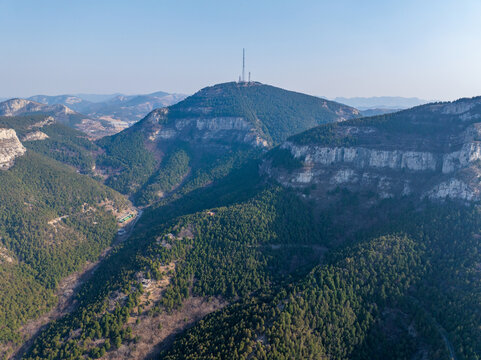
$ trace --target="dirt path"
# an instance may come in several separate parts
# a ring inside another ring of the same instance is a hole
[[[35,319],[29,321],[19,329],[19,333],[23,336],[25,340],[21,346],[12,349],[13,353],[10,359],[15,360],[19,360],[31,346],[36,338],[45,328],[51,321],[56,320],[68,314],[74,310],[77,304],[75,296],[80,286],[91,278],[101,261],[105,259],[115,246],[127,240],[132,233],[143,212],[139,210],[137,217],[128,225],[129,229],[124,235],[116,237],[111,246],[105,249],[101,254],[96,262],[86,264],[80,271],[73,273],[62,280],[59,284],[56,293],[58,300],[57,306],[48,312]]]

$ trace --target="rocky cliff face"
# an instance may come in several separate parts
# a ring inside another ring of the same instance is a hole
[[[270,144],[257,129],[243,117],[219,117],[215,116],[211,117],[199,117],[181,118],[165,123],[169,112],[169,108],[163,108],[154,111],[147,116],[146,122],[150,125],[143,130],[148,131],[148,139],[151,141],[158,141],[172,139],[192,140],[202,143],[207,143],[210,141],[220,141],[234,143],[243,143],[258,147],[266,147]]]
[[[220,177],[232,168],[240,166],[249,156],[260,156],[264,149],[280,143],[290,136],[323,123],[330,123],[357,116],[357,110],[334,102],[254,82],[247,83],[224,83],[202,89],[193,95],[174,105],[164,108],[154,110],[136,124],[118,134],[98,142],[104,149],[107,157],[116,157],[110,164],[119,164],[118,159],[123,159],[124,166],[116,171],[103,166],[102,171],[109,175],[108,181],[122,191],[132,191],[133,187],[126,189],[123,177],[131,176],[136,187],[149,192],[144,198],[152,198],[150,189],[157,187],[162,176],[163,168],[170,168],[175,165],[170,160],[181,156],[185,161],[176,164],[184,174],[181,181],[187,186],[205,186]],[[131,145],[134,141],[137,145],[134,157]],[[188,162],[188,170],[183,166]],[[159,174],[152,177],[153,171]],[[144,181],[150,177],[149,184]],[[145,170],[144,175],[139,175]]]
[[[310,133],[295,137],[284,143],[278,151],[285,151],[299,162],[297,167],[274,166],[267,160],[262,169],[286,186],[302,189],[310,189],[313,196],[321,197],[327,192],[342,188],[357,192],[372,192],[383,198],[413,195],[423,198],[441,199],[450,198],[470,201],[481,200],[481,123],[476,123],[480,117],[480,98],[462,100],[453,103],[428,105],[388,116],[362,119],[344,123],[329,129],[317,129]]]
[[[19,140],[16,133],[13,129],[0,129],[0,169],[5,170],[9,168],[13,165],[15,158],[24,154],[26,150],[25,148]]]

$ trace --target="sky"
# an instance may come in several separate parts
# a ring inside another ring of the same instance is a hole
[[[481,1],[477,0],[338,0],[334,1],[312,0],[236,0],[155,0],[81,0],[0,0],[0,97],[25,97],[37,94],[94,93],[147,93],[161,91],[190,94],[206,86],[238,79],[242,63],[242,48],[246,48],[246,67],[254,80],[288,89],[324,97],[387,96],[417,97],[430,100],[446,100],[481,95]]]

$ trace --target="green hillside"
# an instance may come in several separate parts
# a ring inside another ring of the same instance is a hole
[[[21,341],[16,331],[26,320],[37,317],[55,304],[57,300],[54,296],[55,289],[60,280],[69,274],[81,268],[86,262],[95,260],[104,248],[110,244],[115,235],[116,227],[115,217],[101,205],[110,202],[114,208],[126,207],[126,202],[119,194],[59,163],[29,149],[25,155],[16,159],[15,165],[8,170],[0,172],[0,263],[0,339],[3,344],[8,341]]]
[[[73,312],[48,325],[25,354],[24,359],[59,359],[136,358],[140,348],[149,347],[149,358],[173,359],[451,359],[480,359],[481,290],[480,263],[481,216],[479,204],[456,201],[433,201],[414,195],[378,199],[373,192],[351,191],[340,186],[316,198],[315,185],[298,190],[283,187],[260,170],[267,163],[293,171],[304,165],[285,149],[277,148],[267,152],[248,145],[210,137],[173,139],[154,142],[149,139],[162,122],[190,116],[205,116],[207,108],[216,117],[232,116],[249,101],[247,95],[241,103],[231,92],[241,91],[238,84],[223,84],[229,97],[223,98],[215,86],[199,93],[215,91],[215,101],[195,95],[169,110],[168,115],[144,121],[119,135],[97,141],[97,163],[113,170],[106,183],[131,195],[138,204],[148,205],[133,234],[102,262],[93,277],[82,285],[77,296],[78,306]],[[329,145],[363,144],[378,149],[400,146],[402,150],[455,151],[461,144],[449,140],[459,137],[474,121],[477,107],[469,107],[473,122],[461,113],[454,117],[435,104],[398,113],[325,125],[288,138],[293,143]],[[73,267],[69,264],[38,268],[49,261],[36,261],[45,244],[28,257],[15,249],[15,241],[10,241],[7,250],[26,258],[29,268],[47,276],[22,275],[29,292],[21,297],[45,296],[57,280],[56,273],[67,273]],[[200,318],[193,315],[192,304],[201,304],[195,310],[207,310]],[[23,157],[8,172],[22,167]],[[460,103],[446,104],[458,110]],[[77,254],[82,262],[88,255]],[[195,132],[191,127],[183,135]],[[349,132],[356,127],[355,137]]]
[[[147,212],[132,240],[104,263],[101,276],[85,285],[81,298],[81,306],[77,312],[50,327],[41,335],[27,358],[63,359],[68,354],[94,358],[121,345],[133,349],[141,334],[135,333],[128,320],[143,311],[143,317],[155,319],[163,314],[179,311],[187,298],[220,296],[231,305],[210,315],[179,337],[161,357],[167,359],[246,358],[271,359],[307,358],[358,359],[410,358],[421,352],[429,358],[449,359],[446,342],[441,334],[445,331],[459,359],[475,359],[480,350],[479,333],[481,289],[478,270],[481,224],[478,207],[448,203],[441,206],[428,203],[415,205],[416,199],[387,200],[366,213],[361,211],[355,194],[344,193],[344,200],[319,214],[295,194],[273,185],[265,184],[259,179],[242,187],[243,181],[218,184]],[[139,270],[154,281],[170,277],[170,283],[159,300],[145,310],[137,278]],[[109,308],[104,307],[119,290],[129,300]],[[342,242],[337,241],[348,224],[355,227],[351,235]],[[170,275],[159,269],[172,262],[177,264],[175,272]],[[240,186],[236,201],[227,195]],[[68,335],[72,328],[83,329],[73,337]],[[355,225],[369,220],[369,229]],[[180,213],[188,213],[192,214],[173,219]],[[250,190],[249,198],[241,199]]]
[[[375,230],[379,235],[359,235],[354,244],[341,247],[328,253],[323,264],[316,267],[305,277],[289,285],[255,294],[207,317],[179,338],[161,358],[170,359],[221,359],[229,356],[234,358],[279,359],[304,358],[327,359],[402,359],[411,358],[420,352],[433,359],[450,359],[446,341],[452,344],[459,359],[477,358],[481,349],[479,334],[481,288],[479,284],[479,273],[476,269],[480,245],[477,237],[481,224],[478,208],[465,208],[452,204],[446,207],[429,206],[422,211],[406,212],[403,217]],[[447,332],[447,340],[443,339],[443,331]]]
[[[308,144],[342,146],[372,146],[389,148],[390,144],[402,138],[404,147],[419,150],[440,152],[457,145],[451,141],[453,136],[457,136],[468,127],[479,121],[479,115],[481,108],[480,97],[475,98],[464,98],[451,102],[427,104],[394,113],[362,118],[352,119],[338,123],[319,126],[290,137],[289,141],[302,145]],[[352,134],[347,131],[351,127],[358,127],[367,131]],[[452,110],[458,108],[466,110]],[[372,130],[376,131],[375,135]]]

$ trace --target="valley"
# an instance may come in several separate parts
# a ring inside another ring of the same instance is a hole
[[[49,323],[69,314],[75,309],[77,302],[76,298],[80,286],[94,276],[99,264],[110,254],[114,247],[127,240],[132,233],[138,220],[142,215],[141,209],[136,217],[123,227],[127,232],[122,235],[117,234],[115,239],[110,246],[103,250],[98,259],[94,262],[87,262],[82,269],[67,276],[60,281],[55,292],[55,296],[58,300],[57,304],[48,312],[33,320],[27,321],[18,331],[24,340],[23,346],[3,351],[12,353],[12,359],[21,359],[23,355],[27,352],[32,345],[35,338],[45,327]],[[57,222],[66,217],[61,217],[53,221]],[[129,209],[132,212],[137,210]]]
[[[203,89],[176,104],[153,110],[132,126],[116,134],[95,140],[50,115],[36,114],[0,117],[4,141],[0,143],[4,166],[0,176],[8,187],[0,190],[3,202],[2,245],[0,272],[16,274],[18,289],[3,294],[4,303],[10,307],[19,302],[15,296],[44,299],[43,308],[27,303],[16,309],[22,321],[0,318],[0,328],[5,339],[3,356],[19,359],[203,359],[207,358],[272,359],[306,358],[327,359],[472,359],[480,353],[479,333],[481,293],[480,278],[479,131],[481,104],[479,98],[423,105],[398,112],[367,117],[348,106],[254,82],[217,84]],[[19,234],[17,228],[39,229]],[[118,231],[125,219],[128,229]],[[32,168],[38,176],[27,176]]]

